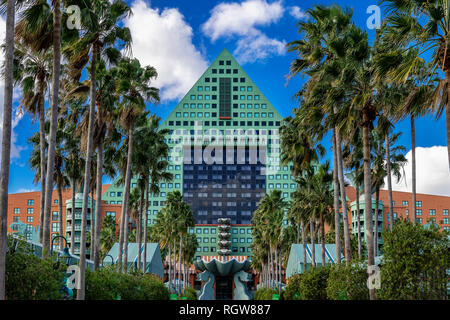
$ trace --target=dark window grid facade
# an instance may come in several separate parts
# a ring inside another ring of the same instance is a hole
[[[220,78],[219,85],[220,85],[219,98],[219,117],[222,118],[231,118],[231,78]]]
[[[235,153],[235,165],[226,165],[225,153],[223,160],[223,164],[213,164],[209,165],[204,162],[201,164],[194,164],[193,158],[191,164],[183,166],[183,193],[185,196],[185,201],[190,205],[191,209],[194,213],[195,224],[216,224],[218,218],[230,218],[232,224],[250,224],[251,220],[252,214],[256,209],[257,205],[265,191],[266,180],[265,175],[261,175],[263,165],[258,160],[256,164],[249,164],[249,157],[250,153],[248,149],[245,151],[246,159],[245,164],[237,164],[237,153]],[[247,196],[242,197],[243,193]]]

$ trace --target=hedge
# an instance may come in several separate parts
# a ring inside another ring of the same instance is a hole
[[[344,263],[337,265],[332,265],[330,268],[326,291],[328,299],[333,300],[369,300],[369,291],[367,287],[367,280],[368,276],[367,271],[367,264],[365,263],[355,261],[348,265]]]
[[[270,288],[259,288],[255,293],[254,300],[272,300],[273,294],[278,294],[278,290],[277,290]]]
[[[87,270],[86,275],[86,300],[112,300],[116,299],[125,300],[169,300],[169,291],[159,279],[152,275],[144,274],[140,272],[126,273],[123,274],[116,271],[115,268],[107,267],[98,270],[94,272]]]
[[[50,257],[44,260],[34,255],[21,243],[9,241],[8,246],[8,250],[6,256],[6,296],[8,300],[56,300],[65,298],[62,291],[64,276],[65,266],[58,263],[55,259]]]

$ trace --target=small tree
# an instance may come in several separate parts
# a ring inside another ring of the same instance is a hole
[[[301,300],[327,300],[327,282],[329,274],[330,269],[327,265],[327,267],[318,267],[309,269],[301,275],[301,280],[299,284],[299,292]]]
[[[331,300],[369,300],[369,293],[367,285],[367,280],[368,276],[367,271],[367,265],[364,263],[357,263],[355,262],[349,265],[345,264],[340,264],[331,266],[329,276],[327,283],[327,297]]]
[[[383,264],[381,268],[381,289],[378,293],[378,297],[382,299],[395,299],[399,300],[408,299],[416,300],[433,299],[444,299],[446,296],[448,277],[446,270],[450,269],[450,239],[447,233],[441,233],[435,225],[430,228],[406,221],[397,220],[393,228],[393,232],[384,231]]]
[[[301,299],[300,294],[300,290],[301,274],[297,274],[288,279],[288,283],[283,294],[283,300],[299,300]]]

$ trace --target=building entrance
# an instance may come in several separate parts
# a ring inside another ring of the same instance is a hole
[[[216,300],[232,300],[232,294],[233,288],[232,277],[216,277]]]

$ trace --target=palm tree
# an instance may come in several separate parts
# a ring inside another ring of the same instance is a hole
[[[179,240],[179,244],[178,251],[179,249],[178,264],[178,286],[177,290],[180,294],[182,290],[181,283],[181,276],[182,264],[181,260],[183,255],[184,245],[183,239],[188,233],[188,229],[194,226],[195,223],[193,218],[193,214],[188,204],[185,203],[181,194],[178,190],[174,192],[169,194],[167,198],[167,202],[166,206],[168,206],[169,210],[173,210],[173,216],[175,216],[175,231],[178,235]],[[185,279],[182,280],[185,281]]]
[[[78,101],[70,104],[70,112],[66,122],[65,121],[67,136],[66,134],[65,148],[67,151],[67,164],[65,167],[66,175],[70,181],[72,194],[71,197],[72,208],[71,210],[72,220],[70,234],[71,232],[71,243],[70,250],[71,254],[74,254],[75,233],[75,197],[76,193],[81,187],[83,172],[85,164],[83,159],[80,154],[81,140],[77,131],[79,119],[79,116],[82,111],[81,103]]]
[[[47,171],[46,178],[44,214],[43,225],[43,258],[48,255],[50,247],[50,216],[53,185],[54,164],[55,156],[56,143],[57,123],[59,107],[59,93],[60,81],[61,59],[61,0],[54,0],[53,2],[53,44],[52,87],[50,117],[50,126],[49,143],[47,161]]]
[[[379,127],[372,133],[373,151],[372,186],[376,194],[376,198],[375,221],[378,226],[378,208],[380,190],[384,185],[384,181],[388,174],[388,165],[391,175],[395,176],[397,182],[399,182],[401,178],[403,169],[407,161],[403,154],[406,149],[402,146],[395,146],[398,142],[401,133],[397,133],[390,136],[388,132],[385,132],[385,128],[381,126],[379,121]],[[378,227],[377,225],[374,239],[375,253],[376,255],[378,249],[377,240]],[[388,142],[387,144],[389,148],[389,158],[386,158],[386,136]],[[390,218],[393,225],[393,214]]]
[[[125,176],[125,185],[123,197],[121,228],[119,243],[119,269],[122,270],[122,258],[123,242],[126,237],[125,232],[126,224],[128,213],[128,204],[130,189],[132,160],[134,129],[135,122],[138,116],[142,113],[146,106],[145,101],[159,101],[159,90],[150,86],[151,81],[157,77],[156,69],[149,66],[142,68],[138,60],[123,59],[119,64],[116,72],[119,80],[117,89],[121,96],[121,100],[119,103],[119,118],[122,125],[127,132],[127,147],[128,151],[127,160],[127,166]]]
[[[311,166],[311,161],[318,161],[319,156],[324,156],[325,152],[324,148],[319,144],[317,143],[317,139],[320,135],[316,134],[302,122],[303,118],[302,113],[304,109],[294,109],[295,118],[287,117],[284,124],[280,129],[281,139],[281,159],[284,166],[292,163],[292,173],[294,178],[297,179],[302,173],[306,169]],[[293,215],[297,223],[297,235],[300,233],[300,227],[304,232],[302,224],[305,222],[300,217],[301,210],[291,210],[291,217]],[[305,251],[306,249],[306,244],[303,243]],[[298,241],[299,236],[297,236],[297,240]]]
[[[168,249],[169,263],[168,282],[171,293],[174,288],[176,292],[181,292],[181,260],[179,255],[179,264],[177,267],[176,258],[176,242],[180,241],[180,249],[179,254],[183,257],[184,245],[183,238],[178,238],[182,235],[186,237],[188,228],[194,224],[192,212],[187,204],[183,201],[183,197],[179,191],[174,191],[167,195],[166,205],[157,215],[156,220],[156,224],[153,226],[155,239],[159,242],[161,247]],[[172,286],[172,276],[175,280],[177,272],[178,267],[178,288]],[[172,264],[174,265],[173,276],[171,273],[171,268]],[[174,262],[172,263],[172,252],[174,257]],[[171,246],[173,246],[173,252],[171,247]]]
[[[389,56],[395,58],[384,61],[393,67],[396,80],[402,83],[408,81],[417,70],[419,65],[423,63],[422,55],[431,54],[430,70],[433,70],[425,75],[428,79],[428,83],[433,82],[436,75],[434,70],[441,70],[439,83],[434,90],[431,103],[438,119],[445,112],[447,120],[446,127],[447,141],[450,142],[450,108],[448,100],[450,75],[450,55],[448,55],[450,30],[447,26],[450,19],[449,3],[444,0],[429,1],[425,2],[416,0],[410,1],[382,0],[386,7],[387,18],[383,34],[385,42],[398,49]],[[402,61],[402,51],[408,50],[408,58]],[[412,131],[414,131],[414,112],[411,120]],[[448,157],[450,170],[450,144],[448,144]],[[413,214],[415,215],[415,201]],[[415,162],[411,165],[415,167]]]
[[[55,157],[53,182],[56,186],[58,195],[59,219],[60,233],[63,234],[63,222],[62,218],[63,214],[63,200],[62,193],[63,189],[69,186],[69,180],[65,173],[65,168],[67,160],[65,153],[65,148],[63,147],[66,137],[66,132],[63,131],[64,125],[64,119],[59,119],[60,124],[58,125],[57,140],[57,148],[55,153]],[[34,147],[29,160],[31,166],[36,172],[34,179],[34,182],[38,182],[41,175],[41,152],[42,148],[40,144],[41,142],[41,136],[40,132],[34,135],[28,140]],[[48,135],[49,123],[44,124],[47,130],[43,132]],[[60,240],[60,249],[63,250],[63,242]],[[48,148],[46,141],[44,140],[45,145],[44,149]]]
[[[116,241],[116,225],[115,218],[114,218],[110,216],[106,216],[103,220],[102,222],[102,226],[100,238],[100,257],[102,261],[105,256],[109,251],[112,247]]]
[[[333,130],[332,138],[333,146],[333,167],[335,186],[335,222],[340,220],[337,195],[340,188],[340,193],[344,225],[344,247],[347,264],[351,260],[350,247],[350,236],[348,224],[348,217],[343,170],[343,161],[341,149],[341,138],[339,116],[348,101],[342,86],[339,85],[342,79],[346,80],[351,73],[348,73],[348,66],[352,65],[362,58],[367,56],[368,49],[367,36],[351,22],[352,14],[349,10],[342,10],[337,4],[329,7],[317,6],[307,11],[310,17],[309,21],[299,23],[299,33],[304,34],[304,39],[288,43],[289,51],[298,53],[298,58],[292,62],[290,70],[290,78],[303,72],[311,78],[305,85],[303,89],[296,94],[302,96],[309,111],[305,112],[307,116],[305,123],[309,123],[316,128],[323,126],[319,130],[323,133],[323,127]],[[337,232],[335,238],[339,240]],[[337,184],[339,180],[339,189]]]
[[[78,292],[77,296],[77,300],[84,300],[85,292],[85,257],[86,243],[85,239],[86,233],[86,218],[88,203],[90,179],[91,160],[94,150],[93,141],[95,117],[95,109],[97,101],[97,83],[96,74],[98,57],[104,54],[108,57],[110,61],[117,62],[121,54],[114,47],[118,39],[124,39],[129,45],[130,35],[129,30],[120,28],[117,25],[121,18],[129,14],[130,8],[122,1],[114,1],[112,4],[108,1],[99,0],[89,2],[89,6],[85,1],[79,1],[83,9],[83,14],[81,19],[83,30],[86,33],[70,44],[64,54],[70,56],[69,67],[69,75],[76,80],[80,79],[82,66],[88,62],[90,55],[90,93],[89,122],[87,134],[87,146],[84,185],[83,198],[81,242],[80,253],[80,284],[81,288]],[[102,191],[99,185],[98,190]]]
[[[298,189],[293,193],[292,200],[288,213],[288,217],[294,217],[299,225],[300,225],[302,241],[303,251],[303,260],[305,271],[307,267],[307,251],[306,247],[307,243],[307,234],[306,230],[305,221],[308,221],[309,219],[308,203],[309,203],[308,199],[304,199],[304,192],[300,192],[300,189]]]
[[[258,207],[254,214],[252,221],[255,229],[259,229],[262,237],[262,241],[266,242],[268,246],[267,254],[268,268],[270,268],[270,282],[273,289],[276,282],[279,290],[281,286],[281,275],[280,271],[281,265],[278,258],[281,245],[282,233],[282,227],[285,211],[287,208],[287,203],[280,190],[273,190],[262,198],[258,205]]]
[[[39,118],[40,144],[41,148],[40,153],[40,172],[38,180],[41,184],[40,221],[43,222],[44,213],[45,195],[46,147],[47,146],[45,134],[45,97],[49,82],[51,71],[51,54],[48,49],[43,51],[37,51],[32,49],[32,44],[27,43],[23,37],[25,33],[16,31],[15,52],[15,83],[20,85],[24,96],[21,100],[21,107],[28,111],[33,116]],[[19,22],[16,30],[24,29],[25,19]],[[42,226],[39,230],[39,241],[42,242],[42,233],[43,231]]]
[[[121,45],[126,51],[131,43],[131,36],[128,28],[119,26],[120,22],[131,14],[131,9],[124,1],[118,0],[112,1],[97,0],[89,2],[78,1],[83,10],[81,19],[83,31],[83,35],[74,41],[65,49],[65,53],[69,58],[69,75],[78,82],[84,66],[91,55],[90,64],[90,78],[88,82],[90,87],[90,102],[89,115],[94,115],[96,105],[97,111],[96,128],[91,130],[96,132],[96,138],[95,145],[98,149],[97,156],[97,193],[96,197],[97,201],[95,216],[95,230],[92,234],[94,239],[94,245],[91,245],[91,256],[94,252],[94,268],[97,269],[99,264],[99,257],[96,253],[99,248],[101,217],[101,207],[103,168],[103,147],[106,131],[110,124],[110,113],[113,109],[115,98],[111,76],[107,71],[105,62],[101,60],[98,66],[98,59],[103,57],[112,64],[118,64],[120,53],[116,46],[119,40]],[[88,141],[91,142],[91,136],[95,133],[88,130]],[[99,77],[97,80],[97,72],[99,72]]]
[[[133,160],[140,177],[138,183],[144,186],[141,191],[141,202],[143,203],[140,222],[144,217],[144,230],[143,237],[145,243],[143,253],[144,257],[143,262],[143,272],[146,268],[146,260],[147,248],[146,243],[148,228],[148,220],[149,194],[154,195],[160,194],[159,183],[162,181],[171,181],[174,176],[166,170],[170,163],[166,160],[169,154],[169,146],[164,142],[165,138],[169,131],[164,129],[158,130],[160,118],[153,115],[148,118],[144,117],[135,133],[135,140],[136,142],[133,154]],[[139,263],[141,260],[139,251],[138,257]],[[139,239],[141,239],[141,232],[139,232]]]
[[[362,132],[360,129],[352,138],[351,136],[351,141],[346,141],[343,151],[344,159],[344,165],[349,169],[353,171],[345,175],[351,182],[355,188],[356,192],[356,210],[358,247],[358,257],[361,258],[362,256],[361,222],[360,219],[360,197],[364,178],[362,168],[363,170],[363,155],[362,136]]]
[[[14,37],[15,1],[10,0],[7,2],[6,15],[7,13],[6,25],[5,72],[4,70],[5,83],[5,87],[3,115],[1,163],[0,190],[0,266],[0,301],[6,298],[5,286],[6,280],[6,261],[7,239],[7,219],[8,197],[9,172],[10,162],[11,138],[11,125],[13,94],[13,81]]]

